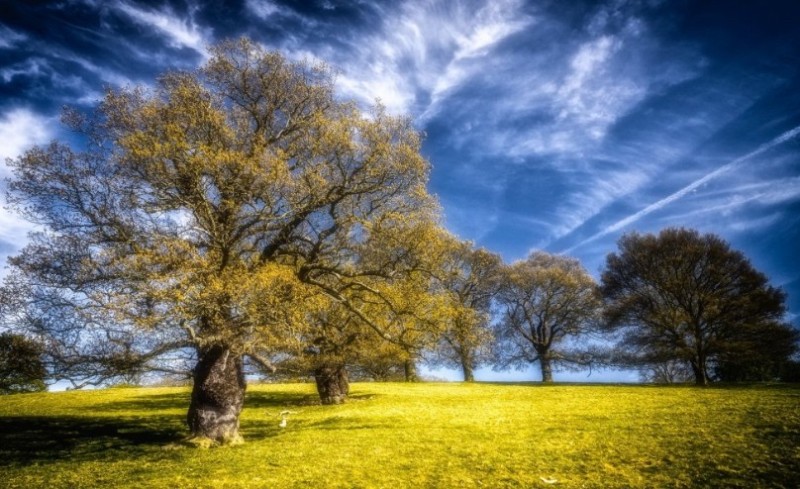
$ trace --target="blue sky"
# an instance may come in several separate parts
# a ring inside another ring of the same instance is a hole
[[[368,104],[378,98],[394,113],[409,113],[427,136],[423,151],[432,163],[431,189],[441,200],[448,229],[514,261],[537,249],[577,256],[595,277],[620,236],[627,231],[654,232],[668,226],[684,226],[718,234],[749,256],[755,266],[788,292],[791,319],[800,313],[800,10],[798,1],[516,1],[512,0],[372,2],[323,0],[306,2],[245,0],[240,2],[67,0],[47,2],[5,2],[0,10],[0,158],[14,157],[29,146],[65,136],[57,121],[63,104],[89,106],[100,98],[104,86],[148,85],[165,69],[193,69],[205,60],[209,43],[244,34],[293,58],[322,59],[337,68],[339,94]],[[0,262],[23,245],[29,226],[5,210],[0,211]],[[561,379],[585,378],[562,374]],[[8,174],[0,163],[0,177]]]

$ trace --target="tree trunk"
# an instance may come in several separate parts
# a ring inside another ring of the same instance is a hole
[[[193,437],[208,439],[216,443],[227,444],[240,443],[242,440],[238,432],[240,414],[243,404],[246,385],[242,358],[223,346],[215,346],[199,351],[199,360],[193,372],[194,384],[187,419],[189,429]]]
[[[409,358],[404,361],[404,366],[405,382],[418,382],[419,380],[417,373],[416,366],[413,358]]]
[[[541,368],[542,378],[542,382],[547,383],[553,383],[553,376],[551,360],[549,353],[539,353],[539,359]]]
[[[461,363],[464,380],[466,382],[474,382],[474,377],[473,366],[470,358],[466,355],[462,355],[461,359]]]
[[[696,385],[701,386],[707,386],[709,382],[705,366],[705,362],[700,362],[692,361],[691,365],[695,379]]]
[[[328,364],[317,367],[314,371],[314,375],[319,396],[322,404],[327,405],[344,403],[349,392],[349,382],[346,370],[343,365],[333,364]]]

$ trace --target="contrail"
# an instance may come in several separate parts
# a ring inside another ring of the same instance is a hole
[[[565,251],[564,253],[568,253],[582,246],[609,234],[617,231],[651,213],[658,210],[679,199],[721,174],[726,172],[740,164],[798,136],[800,132],[800,125],[783,133],[774,139],[760,146],[755,150],[709,173],[672,194],[621,220],[611,225],[599,232]]]

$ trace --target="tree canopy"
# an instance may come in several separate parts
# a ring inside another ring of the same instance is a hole
[[[709,383],[712,365],[731,359],[734,354],[750,352],[758,356],[785,355],[793,350],[797,335],[791,327],[783,324],[785,293],[769,284],[767,277],[753,268],[748,259],[717,236],[680,228],[668,228],[656,235],[631,233],[619,239],[619,252],[608,255],[603,273],[601,290],[605,301],[605,316],[609,330],[621,335],[619,346],[622,362],[628,365],[650,365],[677,360],[691,367],[696,383],[702,385]],[[771,337],[785,343],[780,351],[760,348]],[[776,337],[776,330],[786,333]]]
[[[59,142],[33,149],[11,162],[10,201],[17,211],[44,227],[11,263],[36,297],[51,297],[50,303],[69,310],[77,322],[109,330],[111,339],[131,335],[138,343],[159,340],[143,347],[139,355],[185,348],[195,354],[194,387],[188,420],[192,434],[218,441],[238,440],[238,418],[245,390],[242,363],[245,356],[267,363],[271,353],[293,339],[290,331],[306,327],[308,315],[327,308],[330,303],[387,337],[402,308],[392,308],[395,284],[406,283],[425,250],[419,240],[437,226],[437,206],[426,190],[429,163],[419,154],[420,137],[407,118],[389,116],[379,105],[365,115],[354,104],[334,98],[332,70],[321,64],[292,62],[245,39],[214,45],[209,61],[197,72],[166,72],[154,87],[108,90],[93,114],[67,110],[63,121],[84,139],[80,146]]]
[[[441,268],[437,273],[439,284],[445,291],[450,312],[445,315],[434,355],[436,363],[461,369],[465,381],[473,381],[475,368],[489,361],[493,336],[490,325],[491,321],[491,306],[499,285],[502,261],[499,256],[483,248],[476,248],[473,243],[451,238]]]
[[[576,338],[592,330],[595,325],[600,303],[595,281],[575,259],[536,251],[526,259],[507,266],[504,271],[497,299],[502,308],[502,318],[496,327],[498,365],[522,366],[527,364],[540,363],[543,382],[552,382],[553,366],[577,364],[586,361],[585,355],[566,344],[568,340]]]

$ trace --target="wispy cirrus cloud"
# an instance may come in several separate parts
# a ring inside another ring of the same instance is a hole
[[[800,136],[800,125],[783,133],[752,151],[710,172],[671,194],[650,204],[638,211],[617,221],[567,250],[568,253],[584,245],[610,234],[621,230],[633,224],[652,213],[658,211],[687,196],[709,182],[774,148]],[[789,195],[794,197],[795,187],[793,179],[788,185]],[[763,194],[772,199],[776,198],[777,194],[770,192]]]
[[[465,84],[472,77],[483,69],[483,65],[474,61],[487,57],[499,43],[533,24],[535,19],[526,11],[524,2],[513,0],[501,0],[489,2],[460,1],[447,3],[434,1],[406,2],[397,6],[389,5],[378,7],[379,27],[368,34],[344,41],[349,51],[340,53],[321,49],[341,71],[337,84],[345,94],[370,104],[378,98],[390,111],[417,115],[421,123],[435,115],[442,100],[453,90]]]
[[[12,48],[19,44],[27,39],[27,37],[25,34],[17,32],[1,24],[0,25],[0,49],[7,49]]]
[[[245,5],[248,10],[262,20],[267,20],[273,16],[282,12],[286,12],[287,10],[268,0],[246,0]]]
[[[549,225],[538,227],[537,247],[544,247],[574,231],[612,202],[646,185],[666,162],[677,157],[676,150],[687,149],[695,140],[665,141],[663,155],[654,154],[652,143],[640,152],[628,142],[621,144],[614,129],[649,99],[697,76],[703,69],[702,58],[687,47],[672,47],[668,54],[656,37],[647,21],[635,10],[622,14],[610,7],[602,7],[592,14],[580,34],[576,35],[574,26],[547,12],[540,12],[525,32],[525,41],[531,48],[515,45],[506,51],[499,50],[463,83],[451,92],[447,112],[441,114],[440,122],[453,128],[448,133],[451,146],[468,156],[459,160],[459,167],[453,178],[485,172],[487,159],[506,171],[494,170],[480,180],[497,195],[487,202],[503,202],[503,194],[514,194],[521,183],[507,176],[523,166],[529,172],[557,173],[561,192],[558,198],[539,201],[529,209],[519,206],[512,212],[546,214],[552,217]],[[558,43],[543,42],[554,38],[565,39]],[[465,171],[463,165],[473,166],[475,171]]]
[[[175,48],[190,48],[204,57],[208,57],[207,48],[210,40],[208,34],[199,26],[194,21],[191,16],[183,17],[176,15],[168,6],[161,9],[145,9],[126,2],[115,3],[115,8],[143,26],[151,28],[158,32],[168,40],[170,45]]]

